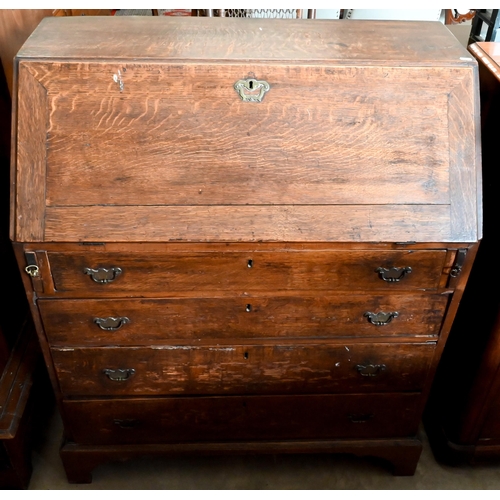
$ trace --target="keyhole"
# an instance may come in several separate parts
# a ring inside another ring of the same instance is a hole
[[[252,307],[251,304],[247,304],[246,307],[246,312],[250,312],[252,311]]]
[[[247,351],[246,353],[245,351],[244,355],[244,359],[248,359],[249,356]]]
[[[250,258],[247,262],[247,266],[248,268],[252,268],[253,266],[253,260],[251,259]]]
[[[252,91],[253,87],[253,80],[250,80],[249,83],[249,87]]]

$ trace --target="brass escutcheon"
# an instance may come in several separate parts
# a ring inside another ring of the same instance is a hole
[[[244,102],[261,102],[266,92],[270,90],[270,84],[263,80],[257,80],[253,78],[246,78],[248,79],[243,79],[236,82],[233,87],[240,97]]]

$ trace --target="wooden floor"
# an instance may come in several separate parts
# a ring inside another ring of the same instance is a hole
[[[500,463],[477,466],[450,467],[436,463],[426,439],[423,452],[414,477],[394,477],[384,463],[376,459],[360,459],[349,456],[317,455],[299,455],[178,458],[164,459],[142,459],[121,463],[104,464],[94,470],[92,484],[72,485],[67,483],[58,452],[62,430],[61,418],[56,412],[51,420],[44,439],[37,445],[33,455],[34,469],[29,489],[40,490],[133,490],[137,489],[154,490],[212,490],[216,489],[261,490],[286,490],[304,489],[339,490],[366,489],[370,490],[425,489],[500,489]]]

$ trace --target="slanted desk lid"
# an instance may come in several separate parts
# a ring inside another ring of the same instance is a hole
[[[120,37],[121,21],[85,47],[81,35],[96,28],[87,22],[75,24],[76,35],[67,48],[48,48],[57,42],[68,29],[65,22],[41,26],[18,56],[16,183],[12,233],[17,241],[396,241],[474,242],[480,237],[479,154],[477,134],[478,102],[476,65],[469,55],[451,42],[440,23],[354,23],[356,30],[365,25],[368,36],[353,42],[344,26],[351,21],[295,21],[291,24],[271,21],[189,19],[176,24],[169,19],[163,44],[156,19],[149,25],[145,19],[125,21],[131,32],[143,30],[138,43],[144,52],[140,58],[136,46],[126,51],[128,35]],[[263,55],[263,40],[273,41],[273,25],[276,38],[264,61],[246,59],[248,46],[236,44],[239,35],[255,40],[253,53]],[[393,48],[384,63],[370,45],[378,32],[382,43],[402,46],[400,52]],[[428,44],[407,41],[401,27],[420,24]],[[217,46],[205,60],[205,45],[194,51],[193,39]],[[447,59],[436,42],[453,44]],[[147,27],[151,26],[150,50],[146,49]],[[260,23],[266,35],[256,35]],[[341,45],[339,31],[348,37]],[[343,45],[352,43],[351,54]]]

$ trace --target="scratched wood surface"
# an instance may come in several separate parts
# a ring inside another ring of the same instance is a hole
[[[239,439],[268,440],[382,437],[409,436],[416,432],[418,421],[414,416],[419,394],[404,394],[268,396],[254,396],[135,399],[68,401],[64,401],[64,410],[71,422],[69,431],[76,442],[83,444],[110,444],[194,441],[200,442]]]
[[[300,296],[288,296],[224,298],[105,300],[90,300],[40,301],[39,306],[50,345],[158,345],[173,339],[186,339],[190,341],[236,338],[242,339],[319,337],[323,338],[349,336],[375,337],[389,335],[435,335],[439,333],[440,321],[448,301],[448,296],[410,294],[399,296],[393,294],[377,295],[352,294],[347,297],[343,294],[318,296],[304,291]],[[369,322],[365,312],[377,313],[382,311],[399,313],[388,325],[376,326]],[[95,323],[95,318],[127,318],[127,320],[107,320],[111,326],[118,327],[118,331],[105,331]]]
[[[260,60],[353,61],[362,64],[377,62],[384,65],[388,60],[418,65],[439,63],[443,65],[460,63],[469,65],[472,58],[452,34],[437,22],[403,22],[373,21],[303,20],[206,18],[130,17],[85,18],[45,19],[22,48],[18,56],[26,58],[43,57],[85,59],[90,58],[107,60],[111,58],[128,59],[155,59],[246,60]]]
[[[97,297],[155,293],[161,295],[183,292],[213,292],[214,290],[241,293],[254,291],[283,290],[333,290],[337,289],[360,290],[410,290],[437,289],[444,270],[446,251],[442,250],[338,250],[307,250],[285,249],[278,247],[259,250],[251,247],[239,250],[234,246],[212,249],[209,244],[202,252],[193,248],[183,252],[176,251],[175,244],[165,246],[163,253],[151,253],[143,247],[141,253],[106,251],[97,253],[87,250],[60,252],[48,251],[47,256],[48,261],[47,278],[53,281],[57,295]],[[95,282],[89,275],[84,273],[84,269],[114,268],[121,268],[121,273],[114,281],[104,284]],[[411,272],[396,282],[387,282],[381,279],[378,270],[381,266],[386,269],[411,267]]]
[[[351,343],[333,345],[328,343],[302,345],[297,342],[284,341],[273,345],[251,344],[247,345],[177,346],[103,348],[52,348],[51,351],[62,392],[66,396],[144,396],[212,394],[278,394],[418,391],[422,389],[434,353],[435,343],[418,344],[386,343],[355,344]],[[134,369],[135,373],[124,381],[113,381],[104,373],[106,369]],[[374,376],[364,376],[359,373],[357,365],[386,365]]]

